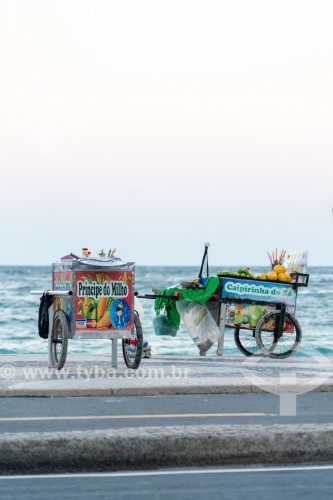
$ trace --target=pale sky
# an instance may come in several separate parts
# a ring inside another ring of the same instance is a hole
[[[308,249],[310,265],[333,265],[333,28],[333,1],[327,0],[0,0],[0,148],[1,182],[0,187],[1,229],[0,264],[49,264],[68,252],[79,253],[84,245],[94,252],[116,247],[118,255],[139,265],[199,265],[205,241],[210,241],[210,263],[217,265],[264,265],[268,263],[266,251],[273,248]]]

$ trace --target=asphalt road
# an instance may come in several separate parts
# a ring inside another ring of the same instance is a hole
[[[281,401],[278,396],[266,393],[238,394],[188,395],[141,397],[118,397],[32,398],[0,398],[0,433],[11,432],[16,433],[25,432],[70,430],[109,429],[150,426],[222,424],[274,424],[331,423],[333,411],[333,393],[310,393],[297,396],[291,395],[290,408],[290,415],[280,416]],[[297,414],[292,414],[293,407]]]
[[[248,500],[279,500],[283,498],[296,500],[313,499],[319,499],[324,500],[332,498],[333,484],[333,465],[322,466],[276,467],[178,469],[174,470],[132,472],[124,473],[51,475],[47,476],[0,476],[0,499],[5,500],[21,498],[28,500],[45,498],[52,499],[69,499],[80,498],[81,500],[94,498],[105,499],[111,498],[116,500],[132,498],[145,500],[148,498],[166,500],[173,499],[190,500],[203,498],[211,500],[225,498],[229,500],[244,498]]]

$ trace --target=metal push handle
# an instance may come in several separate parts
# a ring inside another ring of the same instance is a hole
[[[73,294],[73,292],[71,291],[65,291],[47,290],[34,290],[30,291],[31,296],[32,295],[40,295],[38,296],[45,294],[52,296],[69,296]]]
[[[200,269],[199,273],[198,278],[202,278],[202,275],[204,270],[204,266],[206,263],[206,270],[207,278],[209,277],[209,273],[208,258],[208,249],[210,245],[210,243],[208,242],[206,242],[204,252]]]

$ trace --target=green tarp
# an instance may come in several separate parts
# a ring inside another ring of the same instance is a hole
[[[164,289],[159,291],[159,295],[166,295],[172,297],[176,291],[181,293],[177,300],[191,300],[203,305],[215,292],[219,284],[219,277],[210,277],[206,282],[204,288],[193,289],[173,288]],[[174,327],[178,330],[180,322],[180,318],[176,306],[176,300],[165,298],[156,298],[154,304],[156,315],[163,313],[165,313]]]

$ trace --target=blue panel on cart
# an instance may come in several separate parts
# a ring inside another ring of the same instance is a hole
[[[230,299],[247,300],[260,301],[272,303],[284,303],[291,306],[296,306],[296,301],[297,295],[293,286],[289,284],[284,284],[276,282],[271,282],[252,280],[233,278],[228,278],[226,277],[221,280],[222,288],[221,295],[222,299]]]

